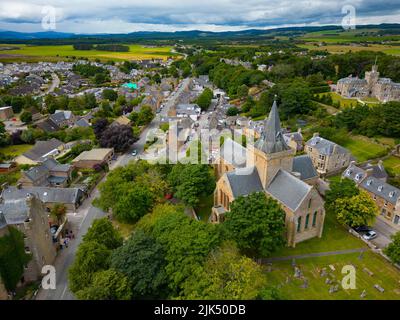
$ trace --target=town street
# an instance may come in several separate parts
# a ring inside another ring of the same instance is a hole
[[[55,262],[56,274],[56,290],[45,290],[40,288],[36,296],[36,300],[72,300],[75,298],[68,288],[68,270],[73,262],[78,247],[83,237],[91,225],[94,219],[105,217],[108,214],[97,208],[91,204],[95,198],[99,196],[99,189],[96,187],[91,194],[78,209],[77,212],[68,214],[67,217],[70,225],[75,235],[75,239],[70,241],[68,247],[59,252]],[[110,165],[111,170],[117,167],[126,165],[132,160],[139,156],[143,153],[147,135],[150,129],[158,128],[160,120],[160,115],[167,116],[169,109],[177,103],[179,95],[183,92],[190,82],[190,79],[184,79],[181,83],[177,90],[173,92],[167,100],[162,112],[153,119],[153,120],[142,132],[139,140],[133,144],[131,148]],[[137,151],[137,157],[131,155],[133,150]],[[101,180],[104,181],[107,175]]]

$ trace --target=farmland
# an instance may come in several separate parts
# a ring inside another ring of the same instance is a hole
[[[61,60],[61,58],[72,57],[80,58],[99,59],[103,61],[110,60],[118,61],[127,60],[131,60],[150,59],[155,58],[164,60],[171,56],[177,55],[171,51],[172,47],[165,46],[161,47],[149,47],[138,45],[129,45],[129,52],[115,52],[92,50],[74,50],[72,45],[46,46],[12,45],[12,47],[19,47],[19,49],[0,51],[0,61],[30,61],[45,60],[52,61]]]

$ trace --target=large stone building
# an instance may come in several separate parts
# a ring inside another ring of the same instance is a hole
[[[213,222],[222,222],[226,211],[230,211],[230,203],[238,197],[247,195],[253,192],[263,192],[268,196],[274,198],[280,203],[286,214],[285,222],[287,242],[288,246],[294,246],[299,242],[315,237],[321,237],[324,223],[325,213],[323,200],[313,185],[318,177],[311,160],[308,156],[294,157],[295,151],[288,146],[283,137],[276,102],[274,102],[268,118],[265,122],[264,129],[260,137],[254,144],[250,144],[245,148],[230,139],[226,139],[221,149],[216,168],[219,177],[214,195],[214,205],[211,220]]]
[[[376,98],[380,101],[384,102],[391,101],[400,101],[400,83],[395,83],[389,78],[380,78],[377,66],[375,63],[371,71],[365,73],[365,79],[359,79],[358,77],[354,77],[350,76],[346,78],[340,79],[337,83],[336,91],[343,96],[351,98],[352,97],[372,97]]]
[[[37,280],[41,277],[41,270],[44,265],[53,265],[56,255],[56,249],[50,229],[48,214],[42,201],[36,195],[26,192],[24,197],[10,200],[1,198],[0,207],[0,237],[9,234],[9,228],[13,227],[20,231],[24,236],[24,240],[25,252],[32,257],[28,264],[24,267],[24,272],[22,277],[20,283],[29,282]],[[6,298],[4,294],[4,286],[2,286],[0,278],[0,298]]]
[[[381,161],[376,165],[357,166],[355,162],[351,162],[347,169],[343,172],[342,177],[353,180],[359,188],[366,191],[375,202],[378,207],[380,212],[380,216],[384,218],[388,222],[398,227],[400,226],[400,189],[397,188],[387,183],[387,175]]]
[[[318,133],[314,133],[313,137],[308,141],[306,143],[305,151],[310,157],[318,173],[322,176],[329,174],[336,173],[340,171],[348,166],[352,158],[351,154],[348,150],[333,142],[324,138],[320,137]]]

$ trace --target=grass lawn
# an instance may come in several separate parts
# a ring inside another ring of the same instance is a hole
[[[383,156],[386,150],[385,147],[372,141],[372,140],[366,137],[360,136],[350,136],[347,142],[343,144],[343,147],[349,149],[352,154],[358,161],[362,162],[367,160],[376,158],[380,156]]]
[[[15,157],[20,155],[26,152],[32,148],[32,145],[27,144],[24,144],[20,145],[13,145],[1,148],[0,149],[0,153],[1,153],[7,156],[11,156]]]
[[[114,61],[122,60],[145,59],[157,58],[166,59],[170,56],[175,56],[175,53],[171,52],[172,48],[168,46],[158,47],[148,47],[140,45],[129,45],[130,51],[128,52],[113,52],[93,50],[74,50],[72,45],[50,46],[39,46],[17,45],[13,45],[13,47],[18,47],[21,49],[4,51],[4,57],[0,52],[0,60],[7,59],[15,54],[17,58],[22,59],[25,55],[28,59],[38,57],[43,60],[45,56],[50,58],[65,57],[83,57],[95,59],[97,58],[101,60],[116,60]]]
[[[383,163],[384,167],[388,170],[392,172],[393,174],[400,175],[400,159],[399,157],[391,156],[390,157],[384,160]]]
[[[363,299],[359,296],[365,289],[366,293],[365,299],[377,300],[376,299],[396,300],[400,299],[400,271],[394,267],[380,256],[370,251],[366,251],[361,256],[359,253],[303,259],[299,259],[295,262],[302,272],[303,276],[308,280],[308,288],[300,288],[305,281],[294,277],[294,269],[291,265],[291,261],[274,262],[272,265],[272,271],[266,273],[269,284],[277,286],[284,299],[309,300],[354,300]],[[344,275],[341,272],[343,266],[350,265],[355,266],[356,272],[356,289],[352,289],[344,290],[340,284]],[[330,294],[329,289],[332,284],[325,284],[327,277],[321,277],[320,272],[321,268],[326,268],[329,278],[339,284],[339,288],[338,292]],[[374,288],[374,284],[378,284],[386,290],[382,293]],[[373,272],[371,276],[363,270],[365,268]],[[332,271],[328,265],[333,265],[336,271]]]
[[[124,239],[128,239],[135,227],[135,224],[128,224],[116,221],[117,220],[113,220],[112,223],[116,230],[117,229],[123,237]]]
[[[213,205],[214,201],[214,196],[213,194],[209,194],[211,195],[201,197],[200,200],[199,204],[195,209],[196,214],[199,216],[202,221],[207,222],[209,217],[211,213],[211,209]]]

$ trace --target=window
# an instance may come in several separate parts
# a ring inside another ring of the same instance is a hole
[[[305,229],[308,229],[309,221],[310,214],[307,214],[306,216],[305,225]]]
[[[309,199],[308,205],[308,209],[312,208],[311,207],[312,199]]]
[[[298,217],[297,224],[297,232],[300,232],[301,230],[301,225],[302,217],[300,217],[302,216]]]
[[[317,212],[314,212],[313,216],[312,225],[314,228],[316,226]]]

